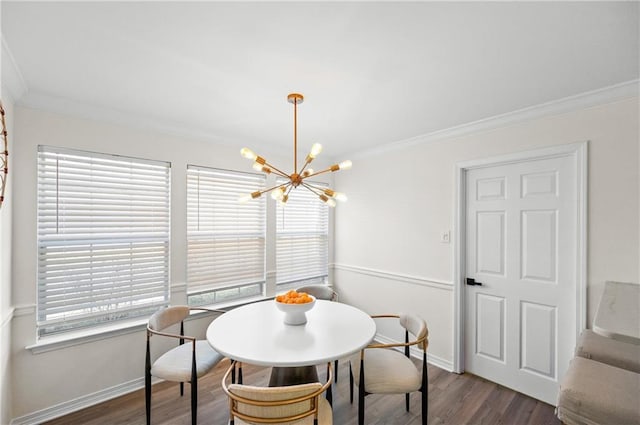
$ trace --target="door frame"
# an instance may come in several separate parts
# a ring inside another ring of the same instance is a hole
[[[455,165],[455,176],[456,194],[454,198],[454,233],[455,237],[453,241],[454,259],[454,286],[453,291],[454,309],[453,371],[457,373],[463,373],[465,365],[464,352],[465,295],[466,259],[466,175],[469,170],[551,158],[570,157],[575,161],[576,193],[578,200],[576,215],[577,231],[576,246],[576,292],[575,296],[576,306],[576,338],[586,327],[587,305],[587,177],[588,141],[553,146],[492,157],[460,162]]]

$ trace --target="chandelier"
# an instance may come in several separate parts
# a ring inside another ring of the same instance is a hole
[[[315,171],[308,167],[311,163],[322,150],[322,146],[318,143],[313,144],[309,153],[306,157],[304,164],[298,170],[297,151],[297,106],[303,102],[303,95],[296,93],[290,93],[287,98],[288,102],[294,104],[294,162],[293,173],[287,174],[269,163],[265,159],[247,148],[242,148],[240,153],[244,157],[254,161],[253,168],[258,171],[268,174],[273,173],[287,180],[270,188],[241,196],[239,200],[245,202],[259,197],[265,193],[271,192],[271,197],[285,205],[292,190],[299,187],[303,187],[315,194],[324,203],[332,207],[336,206],[336,200],[347,201],[346,195],[328,188],[319,187],[311,183],[306,179],[325,173],[352,168],[352,162],[348,160],[333,165],[321,171]]]

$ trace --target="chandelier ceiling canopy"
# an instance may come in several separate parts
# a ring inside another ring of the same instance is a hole
[[[297,149],[297,106],[302,103],[304,99],[303,95],[296,93],[290,93],[287,98],[288,102],[294,104],[294,165],[292,174],[287,174],[269,163],[266,159],[256,154],[248,148],[241,148],[241,156],[254,161],[253,168],[266,174],[273,173],[285,179],[286,183],[281,183],[265,190],[255,192],[241,196],[239,200],[245,202],[259,197],[265,193],[271,192],[271,197],[285,205],[292,190],[299,187],[303,187],[315,194],[323,202],[332,207],[336,205],[335,200],[347,201],[346,195],[328,188],[319,187],[309,182],[309,178],[329,172],[348,169],[352,168],[352,162],[348,160],[333,165],[321,171],[315,171],[308,167],[311,163],[322,150],[322,146],[318,143],[313,144],[309,153],[306,157],[304,164],[298,170]]]

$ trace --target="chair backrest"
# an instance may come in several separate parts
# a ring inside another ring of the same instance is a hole
[[[295,423],[306,418],[311,419],[317,424],[322,410],[324,416],[331,417],[331,409],[327,402],[321,399],[321,395],[330,388],[333,377],[331,363],[327,363],[327,381],[323,383],[316,382],[312,383],[277,387],[262,387],[238,384],[229,384],[229,379],[235,367],[235,362],[232,361],[222,380],[222,389],[229,398],[230,404],[230,423],[233,424],[236,417],[247,423],[254,424],[268,423],[273,424],[288,424]]]
[[[171,306],[159,310],[150,317],[148,325],[151,330],[160,331],[168,327],[181,322],[187,317],[189,316],[190,308],[187,306]]]
[[[295,289],[298,292],[305,292],[310,295],[314,296],[317,299],[324,300],[337,301],[337,293],[330,288],[329,286],[325,285],[306,285]]]
[[[424,341],[418,346],[426,351],[428,344],[428,329],[425,321],[421,318],[419,316],[407,314],[399,314],[399,321],[401,326],[414,336],[418,340],[424,338]]]
[[[231,415],[240,417],[243,421],[254,424],[269,423],[276,419],[278,424],[286,424],[295,422],[305,417],[313,415],[317,412],[319,392],[322,387],[320,383],[305,384],[281,387],[262,387],[236,384],[232,384],[228,387],[233,401],[231,405]]]

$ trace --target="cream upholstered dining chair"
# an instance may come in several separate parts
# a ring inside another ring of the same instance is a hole
[[[309,285],[303,286],[296,288],[296,292],[305,292],[315,297],[316,299],[332,301],[338,301],[338,295],[332,288],[327,285],[319,284],[314,285]],[[338,365],[339,361],[335,360],[334,370],[335,382],[339,381],[338,380]]]
[[[426,425],[428,416],[428,387],[427,364],[428,331],[426,322],[416,315],[399,314],[401,315],[375,315],[371,317],[381,319],[396,318],[405,331],[405,343],[382,344],[372,343],[350,359],[350,400],[353,404],[353,392],[354,376],[358,376],[358,425],[364,425],[364,410],[365,396],[371,394],[405,394],[406,410],[409,411],[410,392],[417,391],[422,391],[422,424]],[[414,344],[423,351],[421,369],[417,368],[410,357],[409,350]],[[396,350],[397,347],[404,347],[404,353]]]
[[[223,359],[222,355],[215,351],[206,340],[198,340],[194,337],[184,335],[184,319],[188,317],[191,310],[197,310],[224,313],[224,311],[185,306],[172,306],[161,309],[152,315],[148,322],[146,351],[145,376],[146,424],[150,425],[151,413],[151,376],[169,381],[180,382],[180,395],[184,394],[184,382],[191,382],[191,407],[192,425],[197,423],[197,380],[208,372]],[[179,345],[167,351],[155,360],[151,361],[150,339],[153,335],[172,338],[179,340]],[[180,334],[168,333],[163,330],[180,323]]]
[[[266,387],[228,383],[230,374],[234,369],[234,361],[225,374],[222,381],[222,388],[229,398],[230,425],[280,424],[303,425],[333,425],[332,409],[329,403],[322,395],[331,385],[332,378],[331,363],[326,364],[329,372],[326,383],[317,382],[287,386]]]

